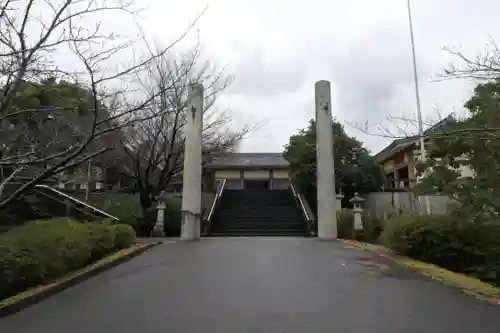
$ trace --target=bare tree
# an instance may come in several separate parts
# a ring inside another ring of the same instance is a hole
[[[116,0],[5,0],[0,3],[0,124],[1,145],[0,150],[0,208],[4,207],[37,184],[67,169],[75,167],[100,155],[114,147],[98,144],[99,139],[116,131],[142,121],[141,110],[151,108],[161,90],[133,103],[127,102],[130,93],[129,82],[158,59],[166,55],[170,48],[182,39],[191,29],[199,17],[187,27],[186,31],[169,45],[154,52],[143,55],[134,52],[148,44],[143,36],[134,39],[104,30],[105,21],[102,15],[132,17],[137,13],[132,1]],[[86,90],[84,109],[74,105],[38,108],[19,107],[15,102],[29,85],[43,80],[48,77],[62,78]],[[53,135],[43,142],[31,139],[29,147],[23,147],[21,138],[26,132],[26,120],[41,122],[57,120],[57,126],[51,128]],[[63,125],[68,129],[64,133],[72,135],[71,141],[58,130]],[[57,55],[68,65],[64,66],[57,61]],[[86,117],[78,117],[78,111],[82,111]],[[21,175],[25,176],[23,181],[18,180]]]
[[[498,82],[500,79],[500,47],[496,41],[490,37],[484,50],[473,56],[468,55],[459,48],[447,47],[443,49],[454,58],[434,80],[436,82],[455,79],[463,79],[470,80],[478,84],[490,82]],[[393,139],[402,139],[415,137],[418,133],[417,115],[407,116],[398,116],[390,115],[380,123],[375,125],[369,124],[349,123],[350,126],[368,135]],[[500,138],[500,127],[491,124],[483,125],[477,127],[469,125],[458,128],[450,128],[442,129],[427,134],[426,137],[431,138],[445,138],[450,136],[455,137],[468,138],[472,137],[476,139],[488,140]],[[424,122],[424,128],[430,128],[450,117],[449,115],[445,117],[439,108],[435,106],[433,114]],[[451,113],[455,119],[460,122],[466,121],[470,116],[470,110],[466,110],[462,113],[455,110]]]
[[[452,48],[448,47],[444,49],[456,60],[454,62],[450,62],[445,69],[443,74],[438,76],[440,80],[461,78],[459,79],[470,79],[479,82],[498,80],[500,77],[500,47],[494,39],[490,37],[484,50],[474,56],[468,56],[458,48]]]
[[[153,101],[148,108],[144,108],[142,116],[149,119],[141,122],[127,132],[124,144],[124,148],[129,160],[127,173],[133,178],[140,196],[140,200],[144,214],[155,201],[157,196],[168,187],[172,180],[182,173],[185,136],[184,129],[186,123],[187,93],[188,84],[196,82],[203,84],[205,88],[204,113],[204,126],[202,135],[204,163],[215,155],[230,151],[253,127],[245,126],[238,130],[231,129],[232,119],[231,111],[222,109],[216,107],[216,101],[220,94],[232,83],[232,77],[225,75],[224,70],[219,70],[209,62],[201,62],[199,48],[177,58],[171,58],[167,56],[157,58],[149,67],[148,75],[139,79],[144,92]]]

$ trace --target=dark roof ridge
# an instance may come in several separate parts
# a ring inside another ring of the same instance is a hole
[[[234,153],[226,153],[216,157],[208,164],[208,166],[215,167],[281,167],[288,167],[289,164],[283,156],[283,153],[276,152],[272,153],[268,152],[247,152],[236,152]]]

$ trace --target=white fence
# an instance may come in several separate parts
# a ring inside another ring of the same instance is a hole
[[[447,196],[437,195],[417,196],[410,192],[376,192],[368,194],[365,198],[366,200],[363,204],[364,211],[370,215],[381,216],[393,213],[408,213],[419,214],[427,212],[426,206],[428,205],[430,214],[445,214],[452,206],[457,204],[457,202]]]

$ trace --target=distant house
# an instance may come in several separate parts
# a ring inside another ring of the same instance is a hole
[[[419,135],[394,140],[391,144],[375,155],[377,162],[382,166],[386,176],[387,181],[386,186],[387,189],[411,189],[418,183],[416,166],[420,157],[420,148]],[[452,116],[450,115],[425,131],[423,135],[426,135],[424,142],[427,145],[432,142],[428,135],[436,132],[449,122],[453,120]],[[461,172],[463,177],[472,175],[472,170],[467,167],[461,167]]]
[[[86,190],[89,185],[91,190],[102,190],[106,187],[112,186],[119,182],[120,176],[120,171],[127,171],[126,167],[129,162],[126,157],[120,141],[123,140],[123,132],[117,131],[103,135],[93,142],[92,145],[96,149],[107,148],[111,150],[104,154],[100,155],[88,162],[83,163],[74,168],[69,169],[59,174],[57,187],[60,189],[73,190]]]
[[[418,137],[409,137],[411,138],[396,139],[391,144],[375,155],[376,160],[383,168],[387,180],[386,187],[390,189],[399,188],[412,188],[416,182],[416,164],[419,157],[414,153],[418,146]]]
[[[74,190],[86,190],[90,183],[90,190],[103,190],[105,181],[105,169],[95,165],[90,165],[90,179],[89,176],[89,164],[86,163],[70,171],[65,171],[60,174],[59,180],[57,186],[59,189]]]

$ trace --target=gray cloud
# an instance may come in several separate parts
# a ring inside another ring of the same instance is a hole
[[[235,81],[228,93],[243,94],[251,98],[259,97],[260,98],[271,98],[277,94],[295,92],[307,76],[307,68],[299,65],[292,59],[288,59],[280,63],[278,63],[272,59],[266,58],[266,54],[264,49],[260,47],[248,47],[235,50],[241,54],[241,58],[237,64],[232,64],[234,75],[235,73]]]
[[[378,124],[389,115],[398,115],[413,110],[415,103],[411,100],[401,100],[401,91],[413,86],[413,71],[409,40],[407,32],[395,27],[386,27],[373,31],[364,38],[353,44],[346,58],[335,66],[336,70],[335,81],[338,87],[338,99],[342,113],[341,119],[351,122]],[[420,73],[428,72],[425,61],[419,64]]]
[[[254,134],[242,144],[242,149],[249,151],[279,151],[297,129],[307,126],[307,122],[314,114],[314,81],[323,79],[330,80],[336,97],[334,113],[341,121],[377,124],[384,121],[387,115],[411,115],[415,113],[415,97],[413,85],[412,63],[405,1],[381,0],[313,0],[306,2],[295,2],[252,0],[213,0],[209,11],[199,26],[203,42],[210,50],[210,55],[228,66],[228,70],[235,75],[235,82],[224,97],[224,102],[237,111],[241,119],[267,120],[267,126]],[[470,55],[482,50],[489,33],[500,41],[500,22],[497,18],[500,2],[496,0],[484,0],[480,3],[467,0],[412,0],[423,112],[425,117],[432,116],[437,105],[444,114],[461,107],[470,93],[470,84],[459,82],[430,83],[428,79],[440,71],[449,58],[441,49],[445,46],[463,45]],[[153,13],[165,13],[170,5],[179,4],[174,23],[178,26],[193,16],[193,8],[205,6],[204,0],[192,0],[187,8],[182,0],[167,0],[160,2],[149,0],[157,7]],[[355,135],[375,152],[390,140],[364,135],[346,125],[349,134]],[[154,15],[148,20],[150,30],[169,31],[163,16],[158,14],[156,20]]]

